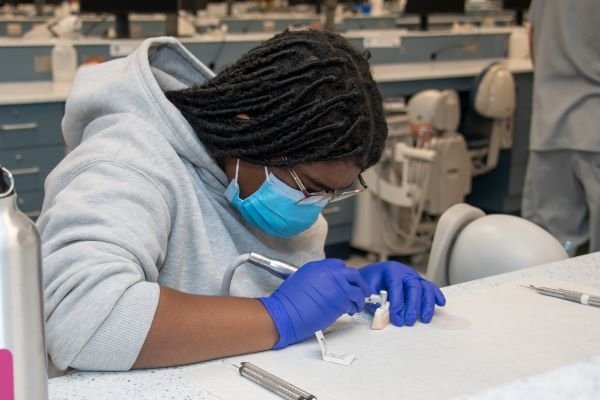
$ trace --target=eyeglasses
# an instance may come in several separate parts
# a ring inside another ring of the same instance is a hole
[[[367,189],[367,187],[361,175],[359,174],[357,179],[354,183],[347,187],[342,189],[337,189],[333,191],[327,191],[309,192],[297,174],[292,168],[288,168],[288,170],[301,192],[304,194],[305,198],[298,203],[301,203],[308,199],[318,197],[321,199],[325,200],[329,203],[340,201],[358,194]]]

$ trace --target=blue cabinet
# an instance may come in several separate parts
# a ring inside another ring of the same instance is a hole
[[[64,113],[64,103],[60,102],[44,103],[4,105],[0,106],[0,163],[8,168],[12,173],[15,179],[15,188],[18,194],[18,202],[20,209],[33,219],[38,218],[43,202],[45,178],[64,156],[65,148],[61,132],[61,120]]]

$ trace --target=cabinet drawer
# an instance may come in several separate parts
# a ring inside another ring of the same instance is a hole
[[[18,208],[25,214],[30,218],[35,220],[40,214],[42,208],[44,196],[44,190],[37,190],[39,191],[25,192],[17,192],[17,200]]]
[[[64,156],[65,152],[64,146],[53,146],[55,147],[34,148],[7,150],[0,151],[0,163],[8,168],[15,178],[15,187],[17,192],[38,190],[42,190],[45,178]]]
[[[61,122],[64,112],[64,103],[57,103],[29,104],[0,106],[0,149],[16,148],[21,147],[30,146],[62,144],[63,140],[61,128]]]
[[[322,212],[330,227],[335,226],[342,224],[351,224],[354,216],[355,199],[352,198],[329,204]]]

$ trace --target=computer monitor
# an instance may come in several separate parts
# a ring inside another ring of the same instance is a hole
[[[115,15],[116,19],[115,26],[117,38],[125,38],[130,37],[129,28],[129,13],[156,13],[177,14],[179,6],[179,0],[80,0],[80,12],[85,13],[111,13]]]
[[[206,10],[207,8],[208,3],[213,2],[215,2],[215,0],[180,0],[180,2],[179,9],[187,11],[191,13],[195,13],[199,10]]]
[[[420,30],[428,30],[428,15],[435,13],[443,13],[460,14],[464,13],[465,7],[465,0],[407,0],[404,11],[405,14],[418,14],[420,18]]]
[[[516,24],[521,26],[523,23],[523,19],[524,11],[529,9],[532,0],[503,0],[503,9],[508,10],[516,10]]]

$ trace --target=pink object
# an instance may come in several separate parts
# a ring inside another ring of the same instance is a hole
[[[6,349],[0,349],[0,400],[14,400],[14,391],[13,368],[13,359],[12,355],[10,351]]]

